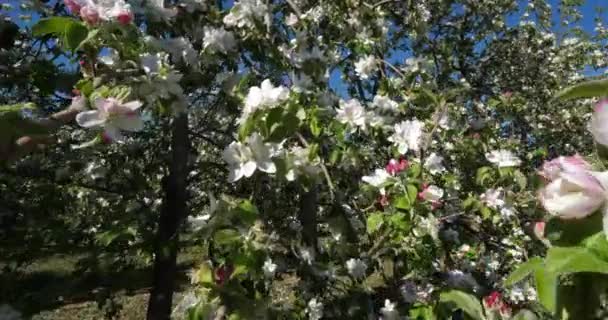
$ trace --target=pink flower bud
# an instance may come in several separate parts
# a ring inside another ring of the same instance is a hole
[[[485,307],[488,309],[494,309],[498,308],[502,304],[502,300],[500,292],[496,291],[493,291],[487,296],[483,298],[483,302]]]
[[[383,208],[388,206],[389,204],[389,197],[384,194],[380,196],[378,200],[379,203]]]
[[[71,13],[75,14],[79,14],[81,9],[81,6],[79,2],[75,0],[64,0],[64,3]]]
[[[234,270],[232,266],[226,265],[222,265],[222,266],[216,269],[214,273],[215,273],[215,282],[220,286],[221,286],[229,279],[232,274]]]
[[[116,17],[117,21],[122,25],[127,25],[131,23],[133,19],[133,14],[129,11],[121,11]]]
[[[543,240],[545,236],[545,229],[546,223],[543,221],[539,221],[535,223],[534,226],[533,230],[535,235],[539,240]]]
[[[87,23],[91,25],[96,25],[100,20],[100,16],[98,10],[94,7],[90,6],[86,6],[81,8],[80,13],[81,18]]]

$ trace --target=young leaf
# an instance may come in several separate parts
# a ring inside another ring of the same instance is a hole
[[[543,268],[538,268],[534,273],[535,281],[535,285],[537,292],[539,302],[551,313],[555,313],[557,304],[557,286],[558,276],[554,273],[549,272]]]
[[[578,84],[571,86],[563,90],[556,95],[555,99],[563,100],[581,98],[585,98],[600,97],[608,95],[608,78],[603,80],[594,80],[588,81]]]
[[[548,252],[545,263],[549,272],[557,274],[563,274],[585,272],[601,273],[608,274],[608,263],[587,249],[582,247],[551,247]]]
[[[505,286],[511,286],[527,277],[529,275],[542,266],[543,263],[541,258],[537,257],[534,257],[525,262],[517,267],[508,277],[505,281]]]
[[[478,320],[483,320],[485,319],[482,306],[479,300],[474,296],[461,291],[452,290],[447,292],[441,293],[440,298],[440,303],[449,303],[453,304],[457,308],[462,310],[469,316],[473,319]]]
[[[51,34],[58,35],[64,35],[69,25],[74,23],[78,23],[75,19],[66,17],[52,17],[50,18],[42,19],[32,27],[32,33],[35,37],[39,37]]]
[[[381,225],[383,221],[383,214],[380,212],[375,212],[377,213],[372,213],[367,219],[367,234],[371,234],[379,230]]]

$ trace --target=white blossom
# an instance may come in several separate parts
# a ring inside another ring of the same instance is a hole
[[[435,153],[431,153],[426,159],[424,163],[424,167],[433,175],[445,172],[447,170],[446,169],[443,165],[443,157],[440,156]]]
[[[223,18],[223,21],[226,26],[232,26],[254,28],[256,21],[260,21],[267,25],[271,24],[269,8],[262,0],[241,0],[235,2],[228,15]]]
[[[256,169],[268,173],[273,173],[277,171],[274,163],[271,158],[273,145],[268,143],[264,143],[262,138],[257,132],[246,138],[246,144],[235,141],[230,144],[223,152],[223,159],[229,164],[229,182],[233,182],[237,181],[243,177],[251,177]]]
[[[264,263],[262,268],[263,270],[264,275],[268,278],[270,278],[274,277],[275,271],[276,273],[277,266],[269,257]]]
[[[394,125],[394,132],[392,136],[387,139],[392,142],[396,145],[400,154],[405,154],[408,150],[417,151],[420,149],[420,144],[422,136],[423,123],[414,118],[413,120],[408,120]]]
[[[521,160],[510,151],[503,149],[498,150],[494,150],[486,154],[486,159],[490,162],[496,165],[500,168],[505,167],[515,167],[521,165]]]
[[[373,55],[369,55],[359,59],[355,64],[355,71],[358,76],[362,79],[366,80],[376,72],[377,68],[377,63],[376,59]]]
[[[347,124],[353,128],[357,128],[358,127],[365,131],[366,127],[366,113],[363,107],[359,101],[355,99],[351,99],[347,101],[341,100],[340,103],[340,107],[335,111],[337,112],[336,119],[341,123]]]
[[[389,97],[380,95],[376,95],[374,98],[373,102],[373,106],[381,110],[388,111],[398,111],[399,104],[396,102],[390,99]]]
[[[179,37],[177,38],[163,39],[160,43],[163,48],[166,52],[170,53],[172,63],[178,63],[184,61],[188,65],[193,67],[197,67],[199,63],[199,59],[197,51],[194,48],[191,42],[187,38],[183,37]]]
[[[315,298],[314,298],[309,301],[307,305],[306,312],[308,315],[309,320],[318,320],[322,319],[323,315],[323,304],[320,302]]]
[[[481,195],[480,199],[490,208],[497,209],[505,205],[505,198],[504,191],[501,187],[496,189],[488,189],[485,193]]]
[[[399,313],[397,309],[396,304],[391,302],[389,299],[385,299],[384,307],[382,307],[380,311],[382,314],[382,320],[395,320],[399,319]]]
[[[143,104],[137,100],[126,103],[124,103],[114,98],[96,98],[94,104],[97,110],[84,111],[79,113],[76,117],[76,121],[81,127],[89,128],[100,127],[104,129],[104,138],[110,141],[124,142],[125,138],[120,131],[139,131],[143,129],[144,125],[143,121],[139,115],[138,110]]]
[[[362,177],[362,181],[373,186],[377,188],[381,186],[385,183],[390,179],[391,179],[391,175],[384,169],[375,169],[373,175],[368,176],[364,176]]]
[[[427,187],[420,193],[420,195],[424,200],[435,203],[440,201],[444,194],[444,190],[436,186],[432,185]]]
[[[282,86],[274,87],[270,80],[266,78],[262,83],[260,87],[255,86],[250,88],[245,100],[245,102],[240,121],[241,123],[245,120],[258,109],[272,108],[284,101],[289,97],[289,89]]]
[[[212,52],[216,52],[227,53],[235,49],[236,45],[236,41],[233,33],[222,28],[215,28],[205,27],[204,29],[203,48]]]
[[[366,263],[359,259],[351,258],[346,263],[346,267],[349,274],[355,278],[364,278],[366,274],[367,268],[367,267]]]

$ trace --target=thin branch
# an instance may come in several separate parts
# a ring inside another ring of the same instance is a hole
[[[372,8],[375,8],[391,2],[395,2],[398,0],[384,0],[380,1],[372,5]]]
[[[331,177],[327,168],[322,160],[321,159],[320,164],[321,168],[329,188],[330,193],[330,197],[332,200],[335,199],[335,194],[334,192],[335,188]],[[306,147],[309,147],[309,145],[305,138],[298,132],[296,134],[301,143]]]
[[[302,13],[297,6],[293,1],[294,0],[286,0],[286,1],[288,4],[296,14],[297,14],[298,18],[302,17]]]

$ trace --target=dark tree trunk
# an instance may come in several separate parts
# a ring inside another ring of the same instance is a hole
[[[177,271],[176,259],[178,251],[179,235],[178,231],[182,222],[187,215],[187,184],[189,145],[188,126],[188,117],[186,113],[182,113],[173,120],[172,129],[172,157],[169,169],[169,174],[163,186],[165,196],[158,225],[155,253],[153,287],[150,295],[147,313],[147,320],[170,320],[172,301]]]
[[[305,245],[309,247],[313,252],[313,254],[316,254],[317,244],[317,209],[318,205],[317,192],[317,186],[312,186],[309,191],[303,192],[300,196],[300,208],[298,218],[302,226],[302,237]]]

